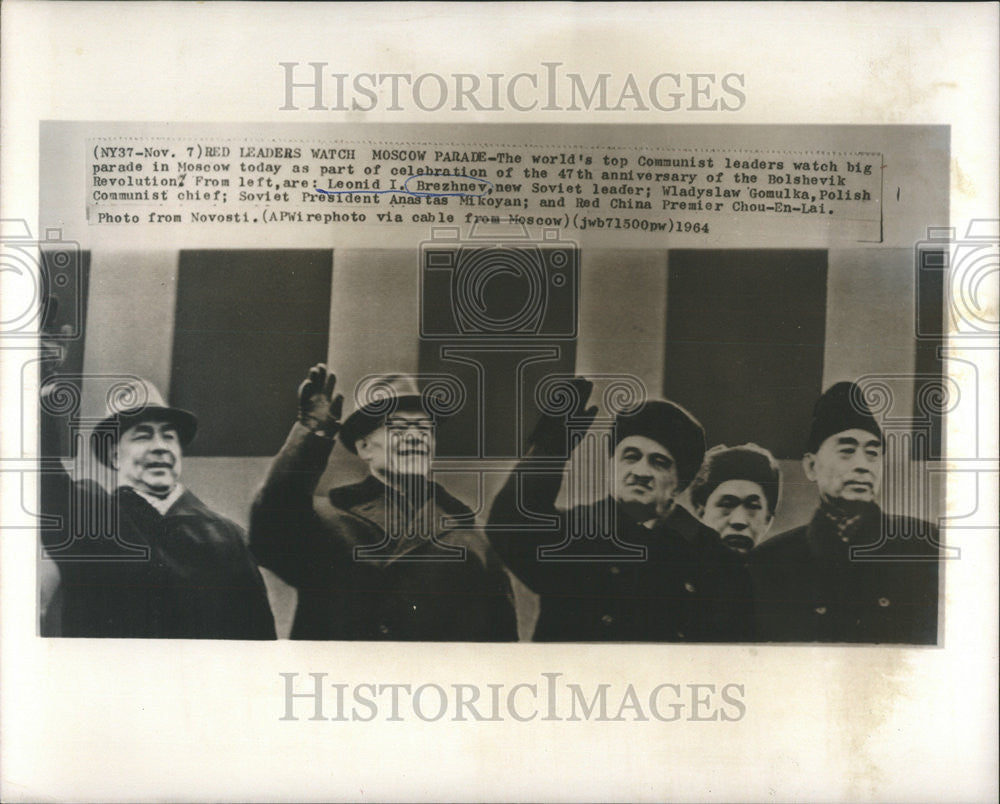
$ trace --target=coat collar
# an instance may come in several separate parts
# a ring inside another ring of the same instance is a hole
[[[471,510],[435,482],[428,482],[420,499],[404,501],[400,494],[370,474],[366,479],[358,483],[333,489],[329,493],[330,502],[334,507],[366,521],[382,534],[386,533],[389,527],[387,499],[396,496],[405,513],[404,522],[408,528],[422,518],[431,525],[435,536],[440,534],[437,525],[442,513],[452,517],[473,517]],[[426,547],[429,542],[427,535],[396,539],[390,556],[385,559],[386,565],[422,547]],[[428,510],[432,499],[434,508]]]
[[[706,538],[706,527],[690,513],[687,509],[675,502],[670,513],[663,522],[664,527],[677,533],[688,542],[692,544],[701,544]]]
[[[188,489],[184,488],[180,494],[167,509],[165,513],[161,512],[143,496],[130,487],[122,486],[117,489],[117,494],[123,499],[127,499],[149,511],[159,516],[204,516],[212,517],[216,516],[201,500]]]
[[[866,545],[871,541],[873,524],[881,522],[882,514],[880,507],[875,503],[868,504],[854,511],[846,511],[829,504],[823,503],[816,510],[806,530],[806,537],[810,552],[816,557],[827,558],[834,556],[846,555],[850,546]]]
[[[337,508],[361,514],[373,510],[380,505],[384,505],[386,495],[395,493],[380,480],[372,475],[368,475],[365,479],[357,483],[329,490],[329,498],[332,505]],[[420,502],[424,502],[433,495],[436,505],[451,516],[471,516],[472,512],[468,507],[448,492],[438,483],[431,481],[426,486],[426,496]]]
[[[188,489],[185,489],[183,493],[180,497],[167,512],[167,516],[180,516],[184,515],[205,516],[217,516],[210,508]]]
[[[178,482],[166,497],[161,498],[145,493],[137,488],[132,487],[136,494],[143,499],[162,515],[166,514],[174,504],[178,501],[185,491],[185,487]]]
[[[695,546],[701,546],[710,541],[718,541],[721,545],[721,538],[713,531],[705,526],[686,509],[675,501],[671,510],[665,518],[657,523],[651,528],[647,528],[624,515],[613,498],[609,497],[606,504],[613,506],[617,511],[616,515],[619,521],[625,523],[632,533],[639,533],[644,537],[643,541],[654,541],[660,536],[667,534],[678,536],[688,543]]]

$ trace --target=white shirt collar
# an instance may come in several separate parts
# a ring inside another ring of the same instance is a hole
[[[165,515],[172,506],[184,492],[184,488],[181,483],[177,483],[174,488],[168,496],[161,498],[145,493],[138,489],[132,488],[136,493],[152,505],[161,515]]]

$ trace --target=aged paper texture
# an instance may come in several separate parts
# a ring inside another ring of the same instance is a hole
[[[11,2],[3,5],[0,548],[2,576],[2,793],[7,801],[301,800],[988,801],[997,798],[997,6],[981,4],[143,4]],[[717,450],[749,443],[766,477],[726,473]],[[841,483],[825,450],[869,463]]]

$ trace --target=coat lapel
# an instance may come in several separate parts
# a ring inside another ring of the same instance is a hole
[[[395,492],[370,475],[365,481],[351,488],[351,494],[338,490],[338,494],[330,493],[333,504],[346,503],[343,510],[364,522],[371,540],[367,547],[381,543],[388,535],[388,543],[383,550],[379,550],[380,557],[369,559],[374,563],[387,566],[422,549],[440,550],[433,540],[440,530],[439,523],[443,515],[449,512],[439,503],[449,504],[451,498],[436,484],[430,484],[428,498],[414,511],[410,511],[403,501],[395,496]],[[399,506],[398,510],[390,512],[389,506]]]

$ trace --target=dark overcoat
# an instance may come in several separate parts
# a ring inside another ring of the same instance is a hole
[[[755,612],[758,635],[762,641],[801,642],[936,644],[937,638],[940,552],[937,527],[906,516],[888,515],[873,505],[851,518],[821,507],[808,524],[768,539],[750,554],[750,565],[755,587]]]
[[[540,608],[534,641],[568,641],[737,642],[753,640],[751,582],[739,556],[724,546],[717,533],[698,522],[688,511],[676,505],[665,519],[650,529],[622,514],[611,499],[559,512],[554,505],[560,482],[558,477],[515,469],[493,504],[486,533],[509,569],[540,596]],[[597,523],[615,523],[614,535],[625,547],[613,545],[605,538],[577,538]],[[552,547],[565,543],[558,552],[539,553],[539,547]]]
[[[291,637],[296,639],[345,640],[512,641],[518,638],[510,580],[482,533],[475,529],[471,511],[436,483],[427,484],[419,501],[399,499],[392,490],[372,475],[360,483],[331,489],[326,500],[313,498],[313,492],[329,456],[332,444],[295,426],[254,503],[250,526],[251,546],[261,563],[297,589],[298,601]]]
[[[61,614],[59,632],[51,635],[78,637],[107,637],[217,639],[275,639],[275,628],[263,580],[239,526],[212,511],[189,490],[185,490],[164,515],[129,487],[120,487],[111,496],[94,481],[73,483],[61,472],[43,479],[43,511],[54,516],[55,527],[42,529],[44,544],[60,571]],[[110,512],[118,517],[117,528],[102,527],[100,518],[77,522],[82,512]],[[121,542],[115,546],[107,536],[112,530]],[[74,538],[74,529],[84,538]]]

